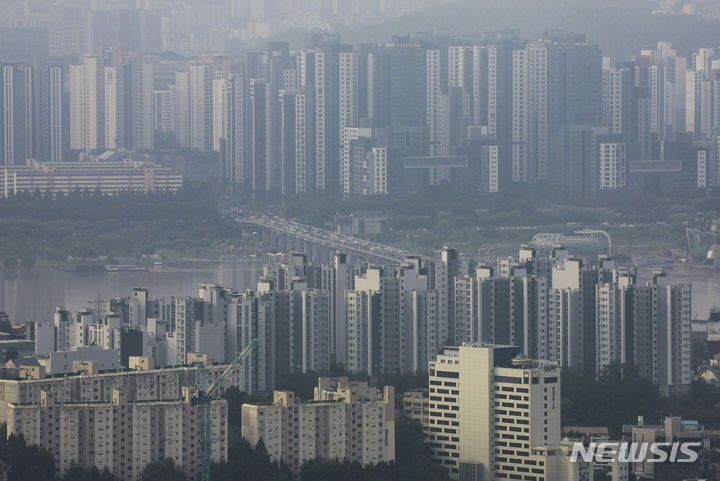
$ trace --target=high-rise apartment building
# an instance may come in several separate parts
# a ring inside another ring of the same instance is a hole
[[[126,95],[128,91],[126,83],[127,79],[127,73],[126,66],[109,66],[104,68],[104,79],[105,131],[104,135],[105,141],[105,148],[113,150],[128,148],[128,128],[129,124],[128,119],[128,99]]]
[[[68,102],[64,87],[66,75],[66,70],[61,66],[49,66],[47,70],[48,74],[47,79],[47,91],[41,85],[41,91],[46,91],[48,100],[47,104],[46,117],[41,114],[41,119],[47,119],[42,122],[41,128],[41,132],[45,132],[45,128],[47,128],[48,135],[43,135],[41,144],[47,147],[40,149],[48,152],[44,155],[40,155],[41,159],[53,162],[62,162],[64,153],[69,146],[67,144],[67,133],[69,126],[69,119],[66,115],[68,110]]]
[[[175,74],[174,94],[172,99],[175,117],[174,126],[175,140],[179,148],[189,149],[191,144],[190,133],[190,76],[188,71],[180,71]]]
[[[188,67],[189,85],[188,107],[189,141],[188,149],[200,152],[212,152],[213,148],[213,84],[217,70],[215,66],[198,63],[190,63]],[[182,97],[177,97],[179,103]]]
[[[357,52],[340,52],[339,57],[339,113],[340,122],[338,131],[339,135],[339,141],[342,145],[345,127],[353,127],[358,126],[358,114],[359,110],[358,101],[358,63],[359,61]]]
[[[128,132],[128,147],[133,150],[152,150],[154,145],[153,108],[154,76],[154,63],[138,54],[129,54],[124,60],[127,70],[128,117],[129,121]]]
[[[303,194],[307,191],[308,173],[307,165],[313,159],[308,159],[307,155],[306,116],[307,108],[306,95],[300,91],[288,91],[282,90],[279,94],[281,109],[281,152],[280,156],[281,168],[281,189],[283,195]]]
[[[617,274],[615,280],[597,285],[597,334],[596,367],[598,371],[611,362],[632,363],[638,367],[638,372],[659,386],[663,392],[671,392],[691,382],[690,337],[689,325],[690,321],[691,289],[689,284],[675,284],[668,282],[667,276],[661,273],[655,273],[651,281],[644,285],[637,284],[634,271]]]
[[[687,59],[683,57],[678,57],[676,51],[669,42],[658,42],[656,49],[643,49],[638,60],[640,73],[639,85],[647,87],[650,93],[650,132],[655,133],[659,139],[666,139],[677,133],[685,131],[686,107],[685,99],[686,85]]]
[[[33,66],[18,62],[1,64],[2,76],[0,80],[2,89],[2,101],[0,105],[2,113],[2,136],[0,137],[2,152],[0,164],[9,165],[24,165],[27,159],[35,156],[35,139],[36,131],[35,116],[37,112],[34,103],[37,99],[35,93],[36,86]]]
[[[250,183],[252,191],[254,195],[262,194],[266,189],[267,182],[266,151],[267,147],[266,140],[266,130],[267,126],[266,113],[266,109],[267,83],[259,79],[250,79],[250,127],[252,131],[250,143],[250,151],[252,178]]]
[[[105,69],[105,61],[102,57],[91,55],[82,55],[81,65],[71,65],[69,73],[70,103],[70,146],[71,150],[96,151],[105,149]]]
[[[215,116],[220,118],[221,133],[215,132],[215,135],[218,139],[218,147],[224,162],[224,180],[231,186],[241,186],[246,184],[248,178],[249,166],[246,160],[248,151],[246,141],[248,133],[247,118],[248,97],[247,82],[242,64],[235,67],[235,72],[231,73],[227,79],[220,79],[216,80],[219,84],[216,90],[216,95],[222,95],[222,100],[215,98],[215,105],[222,109],[221,113],[215,112]]]
[[[615,190],[624,188],[626,186],[628,171],[627,144],[624,142],[601,142],[599,146],[599,190]]]
[[[561,443],[561,395],[560,370],[554,362],[535,361],[521,355],[518,347],[468,343],[458,347],[448,348],[429,364],[429,412],[426,431],[433,457],[445,467],[452,478],[465,480],[500,479],[528,479],[539,481],[581,480],[579,473],[589,467],[581,463],[571,463],[567,455],[568,447]]]

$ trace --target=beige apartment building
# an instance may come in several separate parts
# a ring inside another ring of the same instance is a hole
[[[0,379],[0,423],[8,421],[8,405],[12,403],[17,404],[30,403],[35,404],[41,402],[41,391],[47,391],[54,393],[56,402],[62,403],[112,402],[114,390],[121,390],[127,397],[128,401],[150,401],[181,398],[183,386],[196,386],[198,382],[198,367],[178,367],[163,369],[109,372],[94,374],[76,374],[36,379]],[[232,386],[240,387],[242,375],[241,370],[233,370],[222,384],[226,388]],[[227,366],[206,366],[208,382],[212,383],[224,370]]]
[[[283,462],[297,473],[304,462],[316,459],[346,459],[366,465],[395,460],[395,423],[394,388],[387,385],[382,392],[364,382],[349,382],[347,378],[320,378],[314,393],[314,399],[306,402],[299,401],[291,391],[275,391],[272,404],[261,405],[243,404],[242,436],[254,445],[262,439],[272,460]]]
[[[429,366],[429,412],[426,430],[433,457],[446,468],[453,479],[472,481],[515,479],[527,481],[576,481],[591,475],[589,466],[581,462],[571,463],[568,456],[571,447],[561,441],[561,409],[560,370],[554,362],[531,360],[520,354],[518,347],[478,344],[465,344],[459,347],[447,347]]]
[[[106,468],[120,481],[136,481],[147,463],[169,457],[183,469],[190,481],[200,478],[200,407],[193,403],[193,389],[183,388],[182,399],[157,401],[129,401],[127,394],[121,390],[113,390],[111,401],[91,402],[59,402],[51,391],[42,391],[40,403],[34,404],[10,403],[7,409],[7,433],[23,434],[28,444],[37,444],[54,455],[56,471],[60,475],[74,463],[86,468],[94,466],[101,470]],[[227,401],[220,399],[211,401],[212,443],[212,458],[215,462],[227,458]]]
[[[417,422],[425,429],[427,428],[429,416],[429,398],[428,389],[424,388],[421,388],[403,393],[403,413],[406,418]]]

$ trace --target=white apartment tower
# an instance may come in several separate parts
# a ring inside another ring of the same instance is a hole
[[[51,66],[49,69],[49,117],[50,121],[49,130],[49,161],[54,162],[62,162],[64,149],[63,138],[64,129],[68,127],[64,125],[64,109],[65,109],[63,97],[63,71],[61,66]]]
[[[340,52],[339,57],[339,117],[340,121],[339,128],[340,137],[339,141],[342,145],[345,127],[354,127],[358,125],[358,54],[355,52]]]
[[[128,91],[126,83],[126,66],[109,66],[104,69],[104,79],[105,131],[104,136],[105,140],[105,144],[104,148],[114,150],[128,148],[128,113],[127,108],[128,104],[128,100],[126,95]]]
[[[512,55],[512,178],[513,182],[523,182],[528,180],[528,156],[527,151],[528,137],[528,125],[527,118],[528,114],[527,93],[527,50],[513,50]]]
[[[622,142],[601,142],[599,145],[599,186],[600,190],[615,190],[625,188],[627,180],[627,152],[626,143]]]
[[[105,74],[103,57],[89,55],[83,55],[81,65],[70,65],[69,76],[70,100],[70,146],[71,150],[97,151],[105,148],[105,89],[104,84]]]
[[[445,119],[444,105],[448,100],[441,90],[441,78],[443,70],[441,66],[441,55],[439,50],[427,50],[426,55],[426,120],[428,140],[428,156],[448,155],[447,134],[444,127]],[[439,184],[445,175],[442,168],[432,168],[429,173],[429,184],[434,185]]]
[[[127,57],[128,72],[129,114],[131,124],[128,130],[128,143],[130,148],[136,150],[152,150],[154,146],[153,107],[153,92],[154,64],[145,60],[140,56],[134,54]]]
[[[428,131],[428,144],[429,148],[428,155],[433,156],[440,155],[441,133],[442,133],[441,124],[442,120],[441,113],[441,99],[440,80],[442,72],[440,61],[440,50],[428,50],[426,53],[426,123]]]
[[[176,72],[175,83],[175,94],[173,99],[174,103],[174,111],[176,118],[174,124],[176,141],[179,147],[190,150],[191,146],[190,128],[191,122],[190,97],[190,77],[189,72],[185,71]]]
[[[226,78],[219,78],[214,81],[214,149],[224,155],[224,173],[226,182],[232,185],[241,185],[245,183],[246,177],[245,148],[246,127],[245,123],[246,95],[245,80],[242,68],[239,72],[233,73]]]
[[[380,195],[388,193],[388,183],[387,179],[388,175],[387,147],[373,147],[369,155],[369,177],[371,181],[366,195]]]
[[[321,51],[317,51],[314,56],[315,60],[315,150],[316,154],[315,169],[315,189],[319,191],[323,191],[328,188],[326,176],[329,170],[327,165],[326,132],[326,123],[327,125],[326,111],[327,107],[326,102],[327,94],[326,87],[326,54]],[[345,145],[347,139],[343,138],[341,142]]]
[[[165,133],[170,133],[175,132],[175,86],[173,84],[170,89],[153,91],[153,127],[154,131]]]
[[[302,348],[302,372],[316,371],[315,372],[328,370],[330,366],[330,294],[326,291],[315,289],[309,289],[300,293],[301,297],[302,321],[302,332],[295,335],[301,335]]]
[[[687,59],[683,57],[677,57],[676,52],[669,42],[658,42],[656,49],[642,50],[641,55],[649,64],[647,73],[651,99],[650,108],[650,131],[658,134],[659,139],[665,139],[675,133],[684,132],[686,116],[685,111],[686,104],[685,100]]]
[[[608,57],[603,57],[602,86],[602,126],[608,129],[609,133],[614,134],[622,134],[623,92],[623,69],[615,66],[612,58]]]
[[[229,83],[226,78],[218,77],[213,82],[213,152],[221,152],[221,143],[227,136],[228,123],[227,120],[227,105],[229,101]]]
[[[307,192],[308,182],[307,129],[307,105],[306,96],[302,91],[292,90],[286,91],[282,90],[278,93],[281,107],[280,116],[281,128],[280,151],[282,192],[287,195],[299,194]]]
[[[190,149],[200,152],[211,152],[213,147],[213,82],[216,76],[216,70],[214,66],[192,63],[188,66],[189,80],[189,123]]]
[[[527,133],[528,137],[527,154],[531,175],[540,180],[547,179],[548,171],[548,145],[549,141],[548,110],[548,48],[544,45],[529,45],[526,49],[527,109],[525,117],[528,124]]]

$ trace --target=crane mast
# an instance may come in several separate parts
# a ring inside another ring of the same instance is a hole
[[[211,401],[222,383],[236,368],[242,364],[259,343],[259,339],[255,338],[250,342],[215,380],[208,387],[207,382],[207,373],[203,365],[200,366],[200,375],[195,398],[195,403],[200,407],[200,421],[199,425],[200,435],[201,481],[209,481],[211,468],[212,431],[211,410]]]

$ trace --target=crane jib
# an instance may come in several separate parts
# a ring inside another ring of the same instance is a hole
[[[199,406],[200,410],[200,450],[201,472],[201,481],[209,481],[211,467],[212,437],[211,401],[213,396],[225,378],[229,376],[231,372],[241,364],[259,344],[259,338],[254,338],[240,353],[235,359],[213,382],[209,387],[203,386],[198,389],[194,400],[194,404]],[[202,365],[199,369],[204,369]]]

